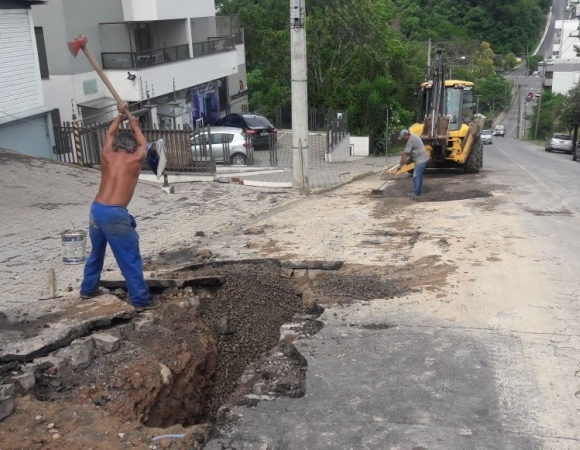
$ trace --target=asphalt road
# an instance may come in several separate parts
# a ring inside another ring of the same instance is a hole
[[[505,114],[503,119],[500,123],[506,127],[506,137],[517,138],[524,136],[527,130],[534,129],[535,125],[526,118],[531,116],[534,105],[540,100],[535,95],[542,92],[542,69],[539,70],[540,76],[534,77],[527,74],[529,68],[524,64],[514,70],[505,76],[513,82],[514,88],[511,93],[513,97],[508,110]],[[570,12],[566,11],[567,0],[553,0],[552,9],[544,36],[537,49],[529,49],[529,55],[533,54],[542,55],[545,60],[552,58],[552,50],[555,38],[555,21],[570,18]],[[534,94],[533,100],[527,102],[526,97],[529,92]],[[535,67],[530,69],[535,71]]]
[[[284,247],[299,241],[293,252],[307,251],[310,258],[332,257],[356,264],[378,264],[387,269],[407,263],[410,268],[431,257],[440,260],[407,275],[429,285],[404,297],[328,307],[321,318],[325,325],[319,333],[296,344],[309,363],[305,398],[262,401],[255,407],[234,407],[231,412],[238,418],[235,426],[206,446],[208,450],[231,448],[258,449],[380,449],[477,450],[580,449],[580,292],[576,279],[580,256],[580,163],[573,163],[569,155],[546,153],[543,148],[508,138],[494,138],[494,143],[484,148],[484,170],[478,175],[456,175],[427,172],[426,187],[447,178],[462,189],[491,192],[491,197],[445,202],[404,204],[395,197],[384,200],[385,214],[379,215],[360,194],[373,184],[364,179],[327,195],[307,201],[256,223],[273,225],[268,236],[254,239],[269,239]],[[384,245],[361,249],[360,238],[382,229],[389,237]],[[438,268],[454,265],[455,269],[442,286],[431,280]],[[404,231],[420,233],[420,238],[410,246]]]

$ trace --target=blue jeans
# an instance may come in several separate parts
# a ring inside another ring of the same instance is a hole
[[[415,168],[413,174],[413,192],[416,196],[420,196],[422,194],[423,182],[423,175],[427,166],[427,162],[423,163],[415,164]]]
[[[84,277],[81,286],[81,294],[88,294],[98,291],[101,273],[103,268],[107,241],[111,248],[122,274],[125,279],[131,303],[136,307],[148,305],[150,300],[149,288],[144,280],[142,262],[139,247],[139,236],[135,229],[136,225],[135,219],[128,213],[127,209],[121,206],[105,205],[93,201],[90,212],[89,234],[92,246],[91,252],[84,269]]]

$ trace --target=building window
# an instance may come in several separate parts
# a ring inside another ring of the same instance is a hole
[[[42,79],[49,79],[49,71],[48,66],[46,49],[43,31],[43,27],[34,27],[38,54],[40,70],[40,74]]]

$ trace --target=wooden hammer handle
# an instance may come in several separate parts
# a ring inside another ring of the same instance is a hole
[[[98,62],[90,50],[86,46],[82,46],[82,49],[86,56],[89,61],[111,93],[118,104],[121,105],[126,104],[119,96],[117,92],[106,75],[103,71]],[[130,111],[126,108],[126,115],[128,119],[134,118]]]

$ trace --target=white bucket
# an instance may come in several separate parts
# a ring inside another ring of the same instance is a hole
[[[68,230],[62,233],[61,232],[63,251],[63,262],[66,264],[80,264],[86,260],[86,232],[81,230]]]

